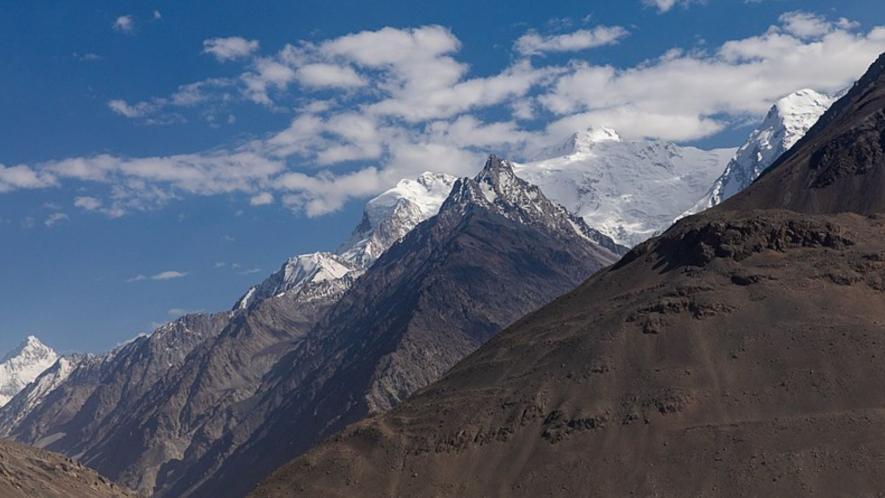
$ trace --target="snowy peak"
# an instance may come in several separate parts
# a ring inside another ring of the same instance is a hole
[[[245,309],[255,302],[284,293],[302,291],[312,284],[321,284],[340,280],[357,269],[338,255],[324,252],[317,252],[297,256],[290,258],[282,265],[280,269],[257,286],[250,288],[234,307],[238,309]]]
[[[545,150],[538,156],[537,160],[547,159],[557,157],[590,154],[598,144],[608,142],[620,142],[621,138],[616,131],[610,128],[602,127],[592,127],[572,134],[566,141],[559,145]]]
[[[833,103],[834,99],[810,89],[802,89],[782,98],[773,105],[759,127],[755,129],[729,162],[723,172],[714,182],[708,191],[689,209],[678,217],[694,214],[719,204],[747,187],[782,155],[799,141]]]
[[[369,201],[364,210],[363,220],[353,233],[350,240],[339,249],[340,256],[350,264],[362,268],[366,268],[385,251],[419,223],[435,215],[451,190],[456,178],[450,175],[439,173],[425,172],[416,179],[405,179],[398,182],[396,186],[382,193]]]
[[[393,187],[367,202],[361,223],[355,229],[349,241],[341,246],[337,253],[319,252],[292,257],[277,271],[260,284],[249,289],[234,305],[234,309],[244,309],[259,301],[284,293],[306,292],[317,297],[339,293],[349,285],[350,281],[371,265],[380,255],[422,221],[435,215],[451,190],[455,177],[441,173],[426,172],[413,179],[402,179]]]
[[[589,240],[615,254],[623,252],[623,248],[599,232],[588,227],[582,219],[570,213],[562,206],[553,202],[546,197],[539,187],[528,182],[517,176],[512,163],[492,155],[487,161],[484,167],[473,179],[467,178],[458,179],[449,197],[441,208],[439,213],[462,215],[474,206],[490,210],[519,223],[542,228],[548,231],[568,237],[575,236]]]
[[[28,336],[19,346],[7,354],[0,362],[0,406],[4,405],[13,397],[57,361],[58,357],[57,353],[33,336]]]
[[[588,135],[597,139],[576,153],[574,148],[560,151],[561,155],[537,161],[513,165],[518,176],[541,188],[546,196],[584,219],[587,224],[622,245],[631,247],[645,240],[670,225],[675,217],[687,209],[707,191],[736,149],[720,149],[707,151],[658,140],[620,140],[616,133],[609,131],[603,134],[597,131]]]

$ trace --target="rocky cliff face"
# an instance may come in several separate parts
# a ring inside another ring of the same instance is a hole
[[[883,329],[885,318],[885,158],[881,153],[885,135],[885,55],[844,98],[835,104],[805,137],[745,191],[714,208],[681,221],[660,236],[636,247],[615,265],[494,337],[437,381],[386,414],[358,423],[281,469],[255,491],[254,496],[364,496],[503,495],[580,494],[591,488],[600,495],[783,495],[797,492],[819,496],[876,494],[885,484],[880,464],[885,454],[883,439],[869,436],[885,432],[885,398],[878,381],[885,375]]]

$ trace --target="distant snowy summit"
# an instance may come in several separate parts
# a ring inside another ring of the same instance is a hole
[[[783,154],[802,138],[834,102],[835,98],[822,94],[810,89],[802,89],[783,98],[773,105],[760,126],[753,131],[706,193],[689,209],[682,213],[679,218],[700,212],[719,204],[747,187],[754,181]]]
[[[390,189],[369,200],[365,206],[362,221],[355,229],[349,240],[339,248],[338,253],[324,252],[309,253],[289,258],[280,269],[258,285],[251,288],[235,304],[234,309],[244,309],[259,301],[285,293],[302,293],[301,298],[306,300],[341,293],[385,251],[421,222],[435,215],[451,190],[456,177],[441,173],[426,172],[414,179],[403,179]]]
[[[24,388],[58,360],[58,354],[52,349],[45,345],[37,338],[29,335],[19,346],[7,354],[0,362],[0,406],[4,405]]]
[[[540,188],[548,197],[582,218],[587,224],[621,245],[632,247],[670,225],[675,216],[689,208],[710,186],[736,149],[718,149],[709,151],[677,145],[666,141],[642,139],[626,140],[621,138],[616,131],[608,128],[592,128],[573,134],[560,146],[545,150],[538,160],[513,166],[517,175]]]

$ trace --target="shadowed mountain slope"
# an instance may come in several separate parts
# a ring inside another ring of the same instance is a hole
[[[352,422],[395,406],[414,391],[441,377],[449,368],[511,322],[573,288],[592,273],[616,260],[616,245],[543,195],[539,189],[516,177],[510,164],[493,157],[475,179],[459,179],[437,215],[421,224],[384,254],[353,286],[295,350],[282,359],[266,378],[262,396],[248,407],[249,415],[205,457],[203,471],[191,486],[169,489],[169,495],[221,496],[248,492],[251,486],[279,465]]]
[[[255,496],[368,496],[729,495],[873,495],[885,488],[885,395],[880,386],[885,370],[885,236],[882,141],[885,86],[881,57],[856,86],[821,119],[811,132],[744,193],[707,212],[681,220],[661,236],[639,245],[615,265],[594,275],[577,289],[517,322],[450,370],[446,375],[388,413],[359,422],[280,469],[253,492]]]

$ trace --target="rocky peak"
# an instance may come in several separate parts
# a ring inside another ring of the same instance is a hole
[[[513,164],[492,154],[480,172],[473,179],[463,178],[457,180],[448,199],[440,210],[441,215],[455,212],[459,216],[473,208],[479,207],[493,211],[509,219],[526,225],[540,227],[564,236],[577,236],[588,239],[617,254],[626,250],[610,239],[587,225],[581,218],[570,213],[563,207],[549,200],[539,187],[519,178],[514,171]]]

